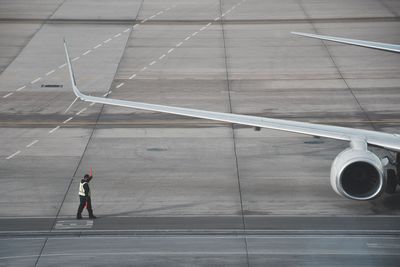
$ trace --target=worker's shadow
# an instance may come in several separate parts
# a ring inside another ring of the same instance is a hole
[[[400,193],[399,191],[393,194],[387,195],[386,194],[383,198],[382,205],[386,208],[392,210],[400,210]]]

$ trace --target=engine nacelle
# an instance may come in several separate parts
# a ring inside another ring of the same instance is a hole
[[[375,198],[385,189],[386,183],[386,177],[384,173],[384,167],[380,159],[373,153],[365,149],[359,149],[349,148],[340,153],[335,159],[331,168],[331,185],[335,192],[342,196],[355,200],[369,200]]]

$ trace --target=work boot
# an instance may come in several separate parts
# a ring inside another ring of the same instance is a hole
[[[81,220],[79,219],[83,219],[82,218],[81,214],[77,214],[76,219]]]
[[[96,219],[97,217],[93,215],[91,215],[90,214],[89,219]]]

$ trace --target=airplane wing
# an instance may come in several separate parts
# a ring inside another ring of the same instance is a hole
[[[400,51],[400,45],[391,44],[385,43],[375,42],[360,40],[352,39],[337,37],[321,35],[305,33],[297,32],[290,32],[293,34],[308,37],[313,38],[330,41],[359,46],[376,49],[392,52],[399,53]]]
[[[114,99],[90,96],[81,93],[77,87],[66,44],[64,40],[64,46],[73,90],[76,96],[84,101],[131,108],[158,112],[218,121],[271,129],[329,138],[348,141],[361,139],[372,145],[386,148],[390,150],[400,151],[400,135],[357,129],[334,126],[315,124],[286,120],[252,116],[208,111],[194,109],[160,105]]]

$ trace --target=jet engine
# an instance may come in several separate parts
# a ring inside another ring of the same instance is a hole
[[[355,200],[369,200],[379,196],[379,194],[383,192],[386,186],[386,178],[382,161],[373,153],[368,150],[366,144],[359,146],[353,144],[352,147],[345,150],[336,157],[331,167],[331,175],[330,179],[332,187],[337,194]]]

